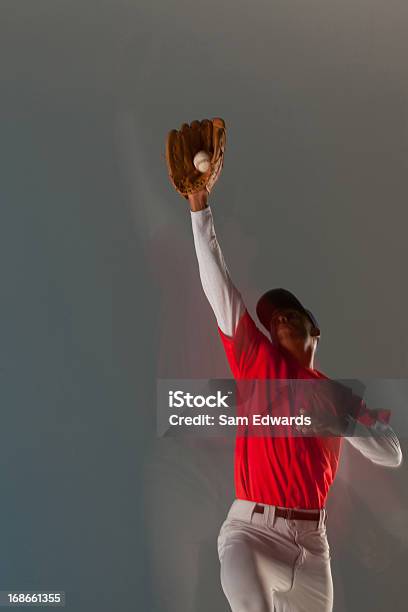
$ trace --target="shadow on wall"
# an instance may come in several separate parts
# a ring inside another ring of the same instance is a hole
[[[332,569],[334,588],[335,612],[383,612],[387,610],[402,612],[406,610],[405,580],[406,568],[408,564],[408,515],[406,509],[407,505],[402,497],[406,495],[403,484],[406,480],[406,463],[396,470],[391,470],[373,465],[353,449],[345,451],[346,470],[341,470],[328,500],[328,536],[332,552]],[[405,440],[400,440],[403,454],[407,455]],[[345,478],[341,472],[349,472]]]
[[[233,471],[233,440],[225,440],[222,446],[219,440],[197,439],[162,438],[157,440],[150,456],[146,458],[143,493],[146,529],[148,574],[150,581],[150,591],[154,612],[206,611],[210,608],[215,611],[224,612],[227,604],[221,588],[219,572],[220,567],[217,550],[217,539],[221,525],[234,498]]]

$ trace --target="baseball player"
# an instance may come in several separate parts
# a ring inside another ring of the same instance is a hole
[[[218,551],[221,569],[221,584],[233,612],[328,612],[332,610],[333,594],[329,547],[326,532],[326,499],[336,474],[344,438],[373,462],[382,466],[398,467],[402,460],[401,448],[393,431],[387,424],[354,422],[354,436],[317,436],[326,423],[317,419],[314,431],[316,436],[284,437],[262,436],[237,436],[235,450],[235,483],[236,497],[221,528],[218,539]],[[323,380],[328,378],[314,367],[314,359],[320,336],[319,324],[313,314],[287,289],[271,289],[258,300],[256,311],[267,336],[258,328],[245,306],[242,296],[232,282],[215,233],[209,197],[223,167],[226,137],[225,123],[220,117],[182,125],[180,131],[172,130],[167,136],[166,155],[169,177],[177,191],[189,202],[194,241],[202,286],[215,315],[219,334],[233,375],[236,380]],[[198,152],[201,161],[207,153],[208,167],[195,168],[194,162]],[[347,430],[349,418],[344,425],[343,435]]]

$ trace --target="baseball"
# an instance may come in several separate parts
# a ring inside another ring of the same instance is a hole
[[[194,158],[193,162],[196,169],[202,173],[203,173],[207,172],[210,167],[210,158],[209,154],[205,151],[202,150],[197,153],[194,157]]]

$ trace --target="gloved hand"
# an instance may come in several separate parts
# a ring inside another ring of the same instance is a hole
[[[210,120],[206,119],[201,121],[195,120],[190,125],[184,123],[179,131],[173,130],[168,133],[166,144],[166,159],[169,177],[176,190],[187,199],[189,194],[196,193],[205,189],[209,194],[219,177],[223,166],[226,137],[225,121],[220,118],[214,118]],[[196,169],[193,162],[195,155],[200,151],[206,151],[210,157],[210,168],[203,173]]]

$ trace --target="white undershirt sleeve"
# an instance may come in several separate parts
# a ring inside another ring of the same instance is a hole
[[[232,282],[221,251],[215,232],[211,208],[209,206],[202,210],[195,212],[191,211],[191,217],[195,248],[199,266],[199,271],[203,290],[214,312],[218,325],[222,332],[229,336],[233,336],[239,321],[245,310],[245,305],[239,292]]]
[[[353,437],[346,437],[349,443],[363,454],[366,458],[379,465],[387,467],[398,467],[402,462],[403,457],[400,445],[397,436],[389,425],[377,421],[373,426],[367,426],[357,421],[353,421]]]

